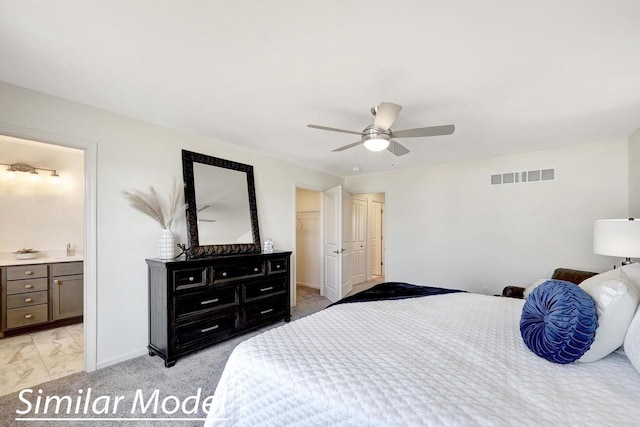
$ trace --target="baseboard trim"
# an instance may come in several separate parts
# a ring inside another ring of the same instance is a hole
[[[97,370],[102,369],[112,365],[145,355],[148,355],[148,351],[145,346],[145,348],[138,351],[132,352],[128,354],[104,361],[99,361],[97,364]]]
[[[300,286],[307,287],[307,288],[320,289],[320,286],[303,282],[297,282],[296,284]]]

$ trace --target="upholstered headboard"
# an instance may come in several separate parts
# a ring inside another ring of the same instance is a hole
[[[599,273],[563,268],[557,268],[552,275],[552,279],[568,281],[577,285],[583,281]],[[503,289],[502,296],[516,298],[523,298],[523,295],[525,288],[516,286],[507,286]]]

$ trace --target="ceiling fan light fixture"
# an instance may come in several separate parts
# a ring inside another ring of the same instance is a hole
[[[379,138],[374,138],[368,139],[364,142],[364,146],[369,150],[375,152],[383,151],[384,150],[388,147],[390,143],[388,139],[386,139],[378,137]]]

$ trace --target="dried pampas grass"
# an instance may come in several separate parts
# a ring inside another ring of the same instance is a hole
[[[132,207],[156,220],[163,228],[170,229],[173,222],[177,215],[183,211],[188,205],[181,202],[181,196],[182,192],[180,187],[174,177],[174,185],[168,200],[168,205],[165,210],[164,202],[152,186],[148,194],[138,190],[125,191],[124,195]]]

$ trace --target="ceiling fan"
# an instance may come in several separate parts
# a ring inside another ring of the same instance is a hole
[[[388,102],[381,102],[379,106],[371,107],[371,113],[375,118],[373,124],[367,127],[361,132],[340,129],[310,124],[307,127],[323,130],[361,135],[361,140],[332,150],[334,152],[341,151],[364,144],[365,148],[374,151],[381,151],[386,149],[396,156],[400,156],[410,153],[408,149],[394,140],[394,138],[421,137],[451,135],[455,130],[454,124],[393,131],[390,128],[397,118],[402,108],[400,105]]]

